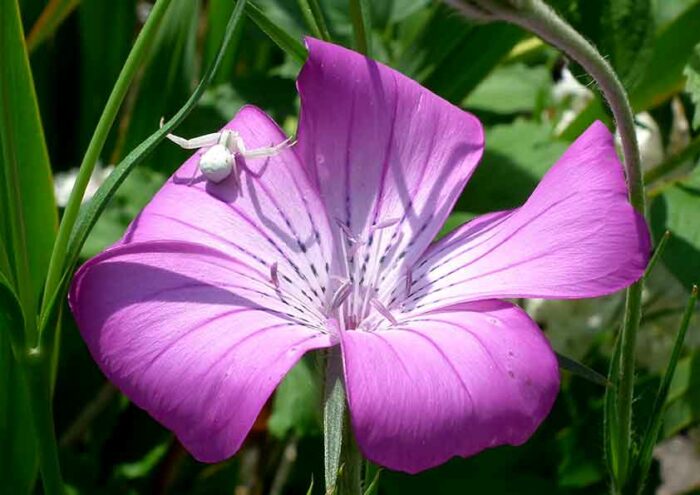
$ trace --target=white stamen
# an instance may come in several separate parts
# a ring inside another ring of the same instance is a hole
[[[335,310],[339,308],[347,299],[350,294],[352,288],[350,280],[346,280],[335,292],[331,300],[330,307],[331,310]]]
[[[372,298],[369,303],[383,316],[394,325],[398,325],[398,321],[396,319],[386,306],[380,301],[376,298]]]
[[[384,220],[370,227],[370,233],[372,233],[376,231],[377,230],[384,229],[390,227],[399,223],[401,219],[399,218],[391,218],[393,219]]]
[[[354,235],[349,227],[342,221],[338,218],[334,218],[336,223],[341,230],[347,240],[354,244],[360,242],[360,239]]]

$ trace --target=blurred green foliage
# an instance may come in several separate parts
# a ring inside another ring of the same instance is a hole
[[[485,123],[487,144],[484,158],[444,230],[454,228],[479,213],[519,206],[569,144],[594,119],[610,120],[599,97],[585,88],[591,82],[574,66],[570,78],[564,57],[512,25],[470,23],[440,2],[425,0],[380,0],[368,2],[372,56],[409,75],[451,102],[475,113]],[[314,357],[305,358],[288,376],[259,419],[241,453],[221,465],[201,465],[188,456],[171,435],[107,384],[85,349],[68,311],[64,311],[62,344],[56,391],[56,418],[64,474],[72,494],[161,493],[306,493],[311,479],[323,480],[319,396]],[[53,173],[66,172],[77,166],[112,87],[151,3],[142,0],[20,1],[24,30],[31,42],[31,68]],[[664,161],[697,142],[698,91],[697,48],[700,38],[700,0],[552,0],[552,4],[592,41],[617,69],[631,94],[636,112],[648,112],[657,124],[658,152]],[[602,389],[565,373],[562,390],[552,415],[525,447],[500,447],[470,459],[459,459],[415,477],[385,471],[379,478],[379,494],[465,493],[540,494],[599,494],[607,491],[602,432]],[[158,128],[159,118],[172,116],[194,88],[214,56],[234,4],[231,0],[174,0],[143,70],[137,75],[101,158],[104,167],[114,164]],[[690,285],[700,280],[700,171],[694,151],[651,185],[650,219],[656,239],[668,228],[674,233],[659,269],[672,275],[652,277],[644,306],[650,313],[666,299],[664,319],[645,319],[641,345],[664,362],[669,348],[664,339],[672,338]],[[296,127],[299,105],[294,82],[301,65],[248,19],[234,36],[216,80],[177,133],[184,136],[202,135],[220,127],[245,103],[259,105],[291,133]],[[588,366],[605,371],[619,315],[619,301],[614,299],[583,304],[560,302],[536,311],[526,304],[555,344],[566,342]],[[91,256],[113,243],[171,172],[186,158],[188,153],[168,144],[158,147],[119,189],[83,248],[83,257]],[[663,437],[680,434],[700,423],[700,341],[690,330],[689,344],[671,389]],[[42,139],[31,118],[22,118],[21,152],[31,153],[36,169],[20,171],[27,188],[43,188],[25,208],[45,223],[29,228],[38,259],[55,228],[44,222],[55,213]],[[30,444],[11,440],[12,434],[28,436],[22,418],[27,418],[6,337],[0,333],[0,451],[33,459]],[[274,26],[299,43],[311,30],[297,2],[290,0],[260,0],[253,2]],[[318,0],[333,41],[354,47],[352,23],[347,0]],[[659,378],[659,368],[643,358],[635,416],[643,425]],[[22,481],[0,476],[0,490],[33,483],[35,468],[29,461]],[[25,116],[30,105],[18,89],[16,99],[3,101],[3,114],[16,106]],[[647,493],[652,493],[660,481],[654,471]],[[0,226],[7,231],[4,203]],[[4,163],[11,144],[3,140]],[[12,2],[3,0],[1,19]],[[10,61],[2,59],[4,74]]]

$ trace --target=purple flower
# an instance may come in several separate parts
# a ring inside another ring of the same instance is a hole
[[[627,202],[625,181],[610,132],[600,122],[591,126],[550,170],[522,208],[480,216],[439,241],[432,242],[480,159],[485,141],[479,120],[391,69],[338,46],[309,39],[309,57],[298,80],[302,109],[297,145],[269,158],[250,160],[224,182],[190,181],[203,151],[196,152],[152,199],[119,243],[86,263],[76,275],[69,299],[86,344],[102,370],[132,401],[174,432],[195,458],[213,463],[236,453],[265,402],[289,369],[309,350],[341,345],[352,428],[365,457],[391,469],[416,472],[496,445],[525,443],[551,409],[560,384],[555,356],[536,324],[518,307],[499,298],[584,298],[613,293],[639,279],[647,262],[650,243],[646,224]],[[282,142],[286,136],[265,113],[248,105],[225,127],[238,131],[249,150]]]

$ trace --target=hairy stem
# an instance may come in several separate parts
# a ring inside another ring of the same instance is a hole
[[[361,495],[362,457],[358,450],[350,428],[350,422],[347,414],[346,395],[343,379],[342,355],[338,346],[329,350],[326,357],[324,402],[323,406],[324,414],[324,457],[326,493],[337,495]]]
[[[644,215],[645,209],[645,197],[640,158],[632,110],[625,89],[611,66],[587,40],[541,0],[451,0],[459,8],[463,5],[478,6],[482,19],[489,17],[505,20],[529,30],[562,51],[578,63],[594,78],[611,109],[621,138],[630,202],[637,211]],[[634,354],[637,333],[641,317],[642,280],[627,288],[624,320],[621,337],[621,347],[619,373],[610,379],[617,385],[616,403],[619,416],[619,434],[615,454],[618,461],[613,473],[616,491],[624,484],[629,471],[632,429],[632,405],[634,386],[635,361]]]

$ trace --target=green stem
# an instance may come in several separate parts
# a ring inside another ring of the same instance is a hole
[[[331,493],[335,491],[339,472],[341,465],[341,455],[344,437],[344,420],[346,405],[342,374],[342,357],[340,351],[337,347],[329,350],[326,356],[324,384],[323,419],[324,453],[324,472],[326,493]]]
[[[271,40],[300,64],[304,63],[308,55],[307,51],[303,44],[272,22],[261,9],[251,2],[247,2],[245,8],[245,13]]]
[[[369,9],[366,0],[350,0],[349,5],[349,9],[354,31],[356,47],[359,52],[371,57],[371,47],[370,38],[371,34],[370,30]]]
[[[628,185],[630,202],[637,211],[644,215],[645,209],[645,197],[641,164],[632,110],[625,89],[611,66],[588,41],[541,0],[462,0],[466,4],[478,4],[480,12],[508,21],[531,31],[562,51],[579,64],[593,77],[607,101],[614,116],[621,139]],[[619,417],[619,432],[618,445],[619,467],[615,474],[617,484],[624,484],[628,473],[630,457],[632,429],[632,406],[634,386],[635,359],[634,352],[641,315],[642,280],[627,288],[624,322],[621,337],[621,350],[618,377],[610,377],[617,386],[616,404]]]
[[[113,88],[82,161],[77,178],[64,212],[52,253],[45,285],[41,315],[44,313],[62,275],[68,244],[72,230],[77,218],[83,197],[91,176],[122,102],[135,75],[140,65],[145,58],[156,36],[160,22],[172,0],[157,0],[126,61]]]
[[[343,368],[341,352],[339,346],[328,350],[326,361],[324,401],[323,407],[324,413],[324,464],[326,493],[337,495],[362,495],[362,466],[363,460],[352,435],[346,404],[346,395],[343,380]]]
[[[339,477],[337,485],[336,495],[362,495],[363,458],[352,435],[349,418],[346,412],[344,423],[344,439],[340,458],[341,460],[342,471]]]
[[[53,407],[50,376],[50,355],[39,351],[35,349],[31,349],[24,354],[20,362],[30,399],[30,408],[39,457],[39,465],[42,477],[44,493],[48,495],[61,495],[65,493],[60,469],[53,417]]]
[[[331,41],[331,38],[323,13],[317,0],[298,0],[298,5],[307,24],[312,31],[314,36],[327,41]]]

